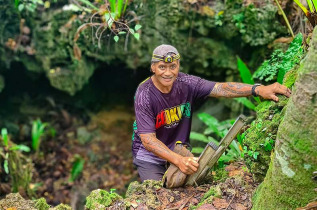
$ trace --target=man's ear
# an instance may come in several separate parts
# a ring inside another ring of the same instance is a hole
[[[155,63],[152,63],[151,66],[151,72],[154,73],[156,72],[152,69],[156,69],[154,67]]]

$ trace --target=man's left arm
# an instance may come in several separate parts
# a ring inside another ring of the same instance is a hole
[[[252,94],[252,89],[253,85],[246,84],[242,83],[228,82],[224,82],[226,83],[216,83],[213,89],[209,95],[211,97],[228,97],[226,98],[242,97],[251,96]],[[277,94],[281,94],[290,97],[291,93],[290,89],[287,88],[287,87],[276,82],[276,83],[269,85],[266,86],[262,85],[255,87],[254,90],[257,96],[260,96],[265,99],[269,99],[273,100],[277,102],[279,98],[275,95]]]

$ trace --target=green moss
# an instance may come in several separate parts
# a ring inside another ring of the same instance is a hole
[[[305,206],[310,202],[316,199],[317,195],[316,189],[317,184],[312,178],[313,172],[317,170],[317,150],[316,129],[317,125],[316,120],[316,108],[312,102],[312,98],[316,92],[310,91],[317,86],[317,82],[313,79],[317,74],[316,66],[317,52],[317,29],[314,29],[313,38],[310,48],[306,57],[303,61],[299,70],[296,85],[292,94],[292,98],[287,105],[287,109],[283,120],[279,127],[277,137],[278,143],[275,147],[275,151],[273,155],[267,175],[264,181],[254,197],[253,208],[257,210],[274,209],[278,206],[281,209],[294,209]]]
[[[92,191],[88,197],[86,199],[86,203],[85,207],[88,209],[95,210],[102,209],[109,206],[115,201],[123,198],[116,193],[110,193],[104,190],[98,189],[93,191]]]
[[[252,123],[250,127],[246,132],[246,136],[243,142],[243,146],[247,146],[247,150],[260,152],[256,160],[253,156],[245,154],[244,158],[248,167],[256,180],[257,181],[263,181],[270,161],[270,157],[271,151],[266,151],[264,146],[266,139],[271,139],[275,142],[278,127],[282,119],[284,114],[283,109],[287,103],[288,99],[284,96],[279,96],[279,102],[265,101],[260,104],[256,107],[257,115],[257,119]]]
[[[139,192],[143,192],[147,190],[148,189],[158,189],[162,187],[163,185],[162,181],[149,180],[145,180],[144,182],[140,184],[139,182],[135,181],[136,182],[131,182],[126,192],[126,197],[130,197],[133,194]]]
[[[35,204],[35,207],[39,210],[48,210],[50,207],[50,205],[48,205],[45,199],[46,198],[41,198],[37,200]]]
[[[52,209],[57,210],[72,210],[72,208],[68,205],[64,204],[60,204],[54,208]]]
[[[127,199],[125,200],[126,208],[130,207],[130,203],[133,201],[139,201],[140,203],[144,203],[147,207],[155,209],[159,206],[160,206],[160,202],[157,197],[156,195],[156,191],[161,188],[163,184],[162,181],[148,180],[146,180],[142,183],[134,182],[130,183],[130,184],[126,193],[126,195]],[[168,190],[169,192],[169,189],[165,189]]]
[[[215,171],[215,175],[213,176],[213,180],[216,181],[222,182],[226,180],[228,177],[228,172],[224,169],[226,168],[220,168]]]
[[[289,88],[291,88],[294,84],[297,78],[297,73],[298,71],[296,67],[295,68],[285,74],[283,82],[283,86],[284,85]]]

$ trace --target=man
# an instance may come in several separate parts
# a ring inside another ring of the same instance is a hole
[[[176,48],[170,45],[160,45],[153,51],[151,69],[153,75],[140,84],[135,95],[135,108],[136,120],[134,124],[133,145],[132,144],[133,156],[133,162],[136,166],[142,182],[147,179],[160,180],[166,171],[166,161],[173,164],[186,174],[193,174],[199,166],[197,158],[189,157],[184,157],[172,151],[177,140],[188,144],[191,126],[192,106],[195,102],[204,100],[208,97],[225,97],[229,98],[251,96],[260,96],[265,99],[270,99],[278,102],[277,94],[282,94],[289,97],[291,92],[288,88],[277,83],[268,86],[258,85],[252,85],[240,83],[221,83],[209,81],[190,75],[179,72],[180,62],[180,56]]]

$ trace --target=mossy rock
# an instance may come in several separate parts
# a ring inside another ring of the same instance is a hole
[[[161,188],[162,188],[163,184],[162,181],[148,180],[146,180],[142,183],[138,183],[137,181],[130,183],[130,184],[126,193],[126,197],[125,201],[126,207],[130,207],[130,203],[133,201],[139,201],[139,203],[144,203],[147,207],[152,208],[157,208],[161,204],[156,195],[156,191]]]
[[[48,205],[45,198],[41,198],[37,200],[35,204],[35,207],[39,210],[48,210],[50,207],[50,205]]]
[[[11,193],[7,195],[6,196],[4,199],[0,200],[0,209],[16,208],[16,210],[39,210],[35,207],[36,201],[29,200],[25,200],[19,193]]]
[[[86,204],[85,206],[87,210],[95,210],[104,209],[109,206],[114,202],[122,199],[122,197],[116,193],[110,193],[106,191],[101,189],[97,189],[97,190],[92,191],[88,197],[86,199]]]
[[[59,205],[53,208],[52,210],[72,210],[72,209],[69,205],[63,204],[59,204]]]

